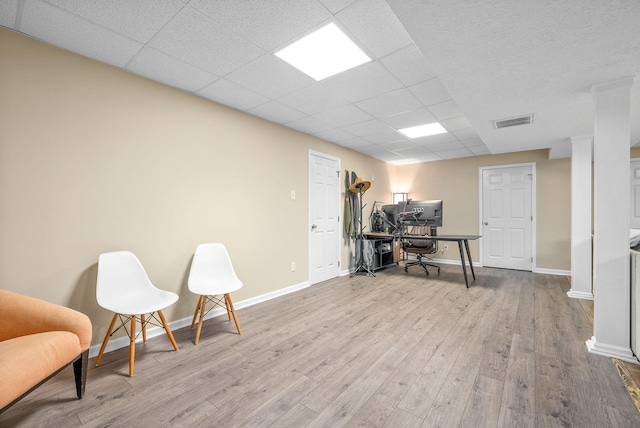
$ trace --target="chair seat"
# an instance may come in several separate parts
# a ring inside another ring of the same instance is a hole
[[[403,249],[406,253],[417,254],[429,254],[431,250],[431,248],[417,247],[403,247]]]
[[[15,398],[19,397],[72,361],[82,352],[78,336],[70,331],[50,331],[22,336],[6,340],[0,342],[0,379],[2,379],[2,388],[0,388],[0,410],[11,403]]]
[[[147,289],[129,295],[123,300],[119,298],[111,300],[102,301],[98,302],[101,307],[116,313],[124,315],[136,315],[152,313],[170,306],[178,300],[179,296],[175,293],[168,291],[157,289]]]
[[[203,278],[192,278],[189,282],[189,289],[192,293],[200,295],[217,295],[230,293],[239,290],[243,285],[239,279],[234,277],[229,277],[227,278],[219,278],[215,279]]]

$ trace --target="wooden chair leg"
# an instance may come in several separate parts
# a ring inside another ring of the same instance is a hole
[[[193,329],[196,319],[197,315],[200,311],[202,303],[202,301],[205,296],[199,296],[198,302],[196,307],[194,313],[192,320],[191,327],[189,328]]]
[[[165,329],[166,333],[170,340],[175,350],[178,350],[178,346],[167,323],[165,318],[161,310],[158,310],[158,314],[160,318]]]
[[[129,376],[133,376],[134,372],[135,348],[135,336],[136,316],[132,314],[130,321],[130,336],[129,359]]]
[[[141,324],[143,340],[143,343],[146,343],[147,339],[146,330],[146,325],[145,318],[146,320],[145,314],[141,314],[140,316],[141,320]]]
[[[107,345],[114,327],[116,321],[118,316],[117,312],[113,317],[110,325],[104,339],[100,350],[98,355],[96,359],[95,365],[98,366],[100,362]]]
[[[200,308],[200,313],[196,335],[194,343],[196,346],[199,342],[199,338],[201,333],[202,325],[206,308],[207,296],[200,296],[201,301]],[[195,318],[195,313],[194,316]]]
[[[227,306],[232,316],[237,329],[238,333],[241,334],[241,330],[235,311],[230,295],[228,293],[224,295]]]
[[[229,295],[228,293],[223,296],[223,297],[225,304],[226,312],[227,310],[228,320],[231,321],[232,316],[228,299]]]

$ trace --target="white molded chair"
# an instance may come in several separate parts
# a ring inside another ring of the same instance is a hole
[[[143,342],[146,342],[146,326],[150,323],[157,326],[163,327],[175,350],[179,349],[161,310],[177,302],[178,294],[156,288],[151,282],[138,258],[132,253],[128,251],[117,251],[99,255],[96,293],[97,301],[100,306],[115,313],[96,360],[98,366],[110,338],[116,331],[124,327],[130,339],[129,358],[129,376],[133,376],[134,370],[136,330],[136,321],[140,320]],[[121,324],[114,332],[113,327],[119,317]],[[131,328],[127,331],[126,324],[129,320]],[[156,312],[161,320],[155,317]]]
[[[219,306],[226,309],[229,321],[232,317],[239,335],[241,331],[229,292],[238,291],[243,285],[236,275],[228,253],[224,245],[219,243],[199,244],[195,251],[188,280],[188,288],[193,293],[199,295],[199,299],[193,317],[191,329],[194,325],[199,312],[200,314],[195,341],[198,345],[203,320],[206,314],[215,307]],[[214,305],[206,312],[206,304],[211,301]]]

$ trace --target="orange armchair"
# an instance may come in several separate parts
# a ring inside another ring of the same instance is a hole
[[[77,397],[82,398],[85,389],[89,347],[92,335],[92,327],[89,318],[85,315],[69,308],[4,290],[0,290],[0,377],[2,384],[0,391],[0,414],[67,366],[73,364],[75,378]]]

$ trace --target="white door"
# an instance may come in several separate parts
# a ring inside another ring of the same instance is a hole
[[[631,169],[630,173],[631,183],[631,218],[630,227],[636,229],[640,229],[640,160],[631,160]]]
[[[482,258],[483,266],[531,271],[533,264],[533,250],[532,231],[534,223],[532,191],[534,175],[533,165],[523,165],[482,169],[482,214],[481,218],[482,242]]]
[[[340,164],[339,159],[319,153],[310,151],[309,158],[309,283],[313,284],[337,277],[340,270],[340,247],[339,218],[340,196],[339,178]]]

